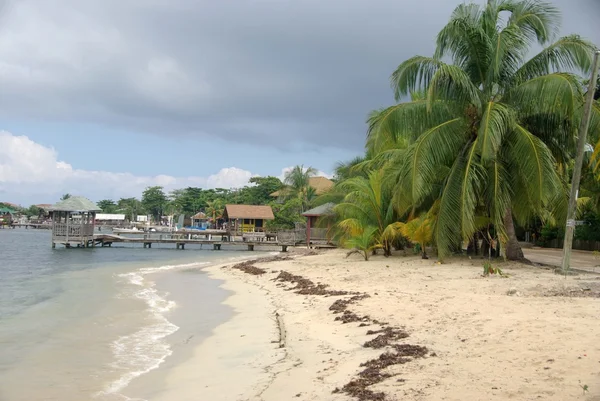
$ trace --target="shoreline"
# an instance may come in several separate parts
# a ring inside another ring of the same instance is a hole
[[[246,271],[232,269],[233,262],[203,268],[213,278],[224,280],[223,288],[234,292],[225,302],[235,310],[233,317],[215,329],[210,336],[195,348],[190,358],[170,371],[166,379],[167,389],[152,401],[212,399],[216,400],[345,400],[508,399],[544,399],[551,400],[582,399],[582,385],[590,386],[586,396],[599,396],[600,392],[595,386],[600,355],[600,347],[596,344],[594,324],[600,316],[597,299],[572,290],[590,277],[565,277],[554,275],[551,271],[512,263],[497,263],[509,278],[481,277],[481,260],[456,259],[443,266],[411,256],[375,257],[367,263],[357,258],[345,258],[345,251],[335,250],[315,254],[291,253],[289,259],[272,262],[257,260],[248,264]]]

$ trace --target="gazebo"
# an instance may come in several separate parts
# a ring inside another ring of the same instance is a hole
[[[309,248],[311,244],[315,244],[326,245],[330,243],[331,239],[329,233],[329,228],[323,228],[319,227],[319,219],[333,216],[335,204],[331,203],[326,203],[302,213],[303,217],[307,217],[306,235],[307,245]]]
[[[96,212],[102,211],[97,205],[85,197],[73,196],[59,202],[51,207],[49,211],[52,217],[52,248],[56,248],[56,244],[61,244],[68,248],[73,246],[80,247],[94,247],[94,233]]]

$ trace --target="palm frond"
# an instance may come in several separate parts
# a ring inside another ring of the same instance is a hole
[[[398,68],[393,73],[390,79],[392,87],[394,91],[396,101],[400,101],[402,97],[421,90],[428,88],[431,80],[438,68],[445,63],[434,58],[421,56],[415,56],[400,64]]]
[[[478,145],[477,150],[481,157],[482,162],[485,162],[496,157],[504,136],[507,132],[513,129],[516,123],[514,113],[505,105],[490,101],[485,107],[479,127],[478,136]]]
[[[513,85],[517,85],[534,78],[560,71],[578,71],[584,74],[589,75],[591,67],[593,50],[596,50],[596,46],[578,35],[571,35],[562,38],[544,49],[539,53],[521,66],[515,73],[512,79]]]
[[[451,100],[454,102],[474,105],[480,108],[481,104],[480,92],[467,73],[458,66],[443,64],[438,67],[429,84],[427,95],[427,101],[428,111],[432,108],[434,103],[438,100]]]
[[[481,186],[482,171],[478,164],[476,149],[478,139],[467,146],[461,154],[457,157],[440,197],[439,213],[435,225],[434,237],[438,248],[439,257],[442,259],[460,244],[462,239],[471,238],[476,229],[475,218],[475,210],[477,203],[477,194]]]
[[[581,105],[582,99],[582,92],[578,77],[572,74],[566,73],[555,73],[533,78],[513,88],[503,97],[502,101],[512,106],[522,114],[554,114],[566,118],[572,118],[574,110]]]

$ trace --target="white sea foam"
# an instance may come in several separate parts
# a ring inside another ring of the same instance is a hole
[[[127,284],[135,286],[125,293],[128,298],[136,298],[144,301],[148,307],[148,324],[132,334],[120,337],[111,344],[112,351],[115,358],[112,367],[117,371],[122,372],[118,379],[108,384],[104,390],[96,395],[101,399],[110,395],[128,399],[120,393],[133,379],[159,367],[164,360],[173,353],[165,338],[177,331],[180,328],[172,323],[163,315],[176,306],[176,302],[166,299],[167,294],[160,294],[155,288],[155,283],[144,278],[150,274],[179,269],[185,269],[204,266],[211,262],[198,262],[193,263],[155,267],[141,268],[136,271],[117,275],[117,277],[125,280]]]

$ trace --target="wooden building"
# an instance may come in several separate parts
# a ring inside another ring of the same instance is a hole
[[[190,226],[196,228],[200,228],[205,229],[209,227],[208,216],[203,212],[198,212],[190,218]]]
[[[312,245],[324,245],[331,244],[331,236],[330,232],[331,224],[331,218],[334,214],[334,210],[335,205],[332,203],[327,203],[302,213],[303,217],[307,217],[306,234],[306,241],[308,248]]]
[[[54,205],[49,210],[52,217],[52,248],[56,248],[56,244],[61,244],[68,248],[73,246],[80,247],[85,247],[94,246],[94,234],[96,213],[102,211],[97,205],[85,197],[73,196]]]
[[[226,205],[223,217],[226,222],[228,231],[233,234],[239,234],[255,232],[264,232],[266,229],[266,222],[269,220],[274,220],[274,215],[271,206],[243,205]]]

